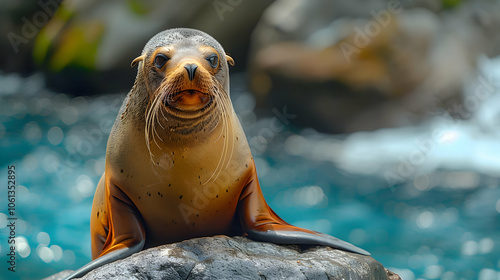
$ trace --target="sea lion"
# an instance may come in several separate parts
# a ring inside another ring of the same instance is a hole
[[[105,170],[96,188],[91,215],[92,261],[67,278],[78,277],[99,266],[126,257],[143,249],[196,237],[219,235],[245,235],[254,240],[285,244],[323,245],[367,255],[366,251],[351,244],[328,235],[292,226],[281,219],[266,203],[260,187],[253,158],[244,133],[230,101],[228,64],[234,65],[233,60],[216,40],[207,34],[197,30],[181,28],[163,31],[154,36],[146,45],[141,55],[132,61],[132,66],[138,66],[138,73],[134,85],[124,101],[110,134],[107,146]]]

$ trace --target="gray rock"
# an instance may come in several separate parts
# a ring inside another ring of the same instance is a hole
[[[164,245],[137,253],[126,259],[109,264],[94,270],[81,279],[228,279],[386,279],[397,280],[399,276],[385,269],[381,264],[371,257],[346,252],[326,247],[314,247],[302,250],[297,246],[282,246],[270,243],[256,242],[243,237],[217,236],[193,239],[173,244]],[[58,278],[49,278],[55,280]]]

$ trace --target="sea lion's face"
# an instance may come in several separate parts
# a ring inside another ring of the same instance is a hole
[[[151,90],[156,95],[160,97],[168,114],[183,118],[192,118],[208,112],[214,107],[214,101],[217,91],[221,91],[220,87],[221,83],[216,79],[215,75],[220,68],[220,59],[216,50],[209,46],[200,45],[196,46],[189,46],[180,44],[174,44],[158,48],[149,56],[147,63],[150,70]]]
[[[224,99],[229,100],[228,86],[227,63],[233,64],[233,59],[226,55],[218,42],[207,34],[197,30],[185,29],[172,29],[158,34],[149,41],[141,56],[134,60],[133,65],[138,61],[142,61],[139,71],[143,71],[146,77],[146,84],[151,104],[161,103],[166,114],[180,119],[187,120],[197,118],[209,113]]]
[[[228,113],[232,112],[232,107],[229,96],[228,64],[234,64],[232,58],[226,55],[221,45],[209,35],[197,30],[187,29],[172,29],[160,33],[153,37],[146,45],[141,56],[132,61],[132,66],[137,65],[140,61],[137,81],[140,86],[135,87],[136,94],[145,98],[148,104],[144,106],[145,126],[146,139],[147,143],[152,141],[159,142],[169,139],[185,142],[188,136],[193,139],[206,138],[199,133],[209,133],[226,118]]]

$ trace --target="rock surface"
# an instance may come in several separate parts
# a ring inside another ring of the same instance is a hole
[[[314,247],[302,250],[297,246],[282,246],[270,243],[256,242],[243,237],[216,236],[189,240],[178,243],[160,246],[143,251],[123,260],[112,263],[94,270],[80,279],[248,279],[387,279],[394,280],[401,278],[397,275],[387,270],[373,258],[326,247]],[[45,279],[56,280],[71,272],[64,271]]]

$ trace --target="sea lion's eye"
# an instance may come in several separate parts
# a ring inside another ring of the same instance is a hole
[[[154,60],[154,65],[159,69],[161,69],[169,59],[168,57],[162,54],[157,54]]]
[[[216,68],[218,65],[218,56],[215,54],[213,54],[206,58],[206,59],[209,63],[212,68]]]

